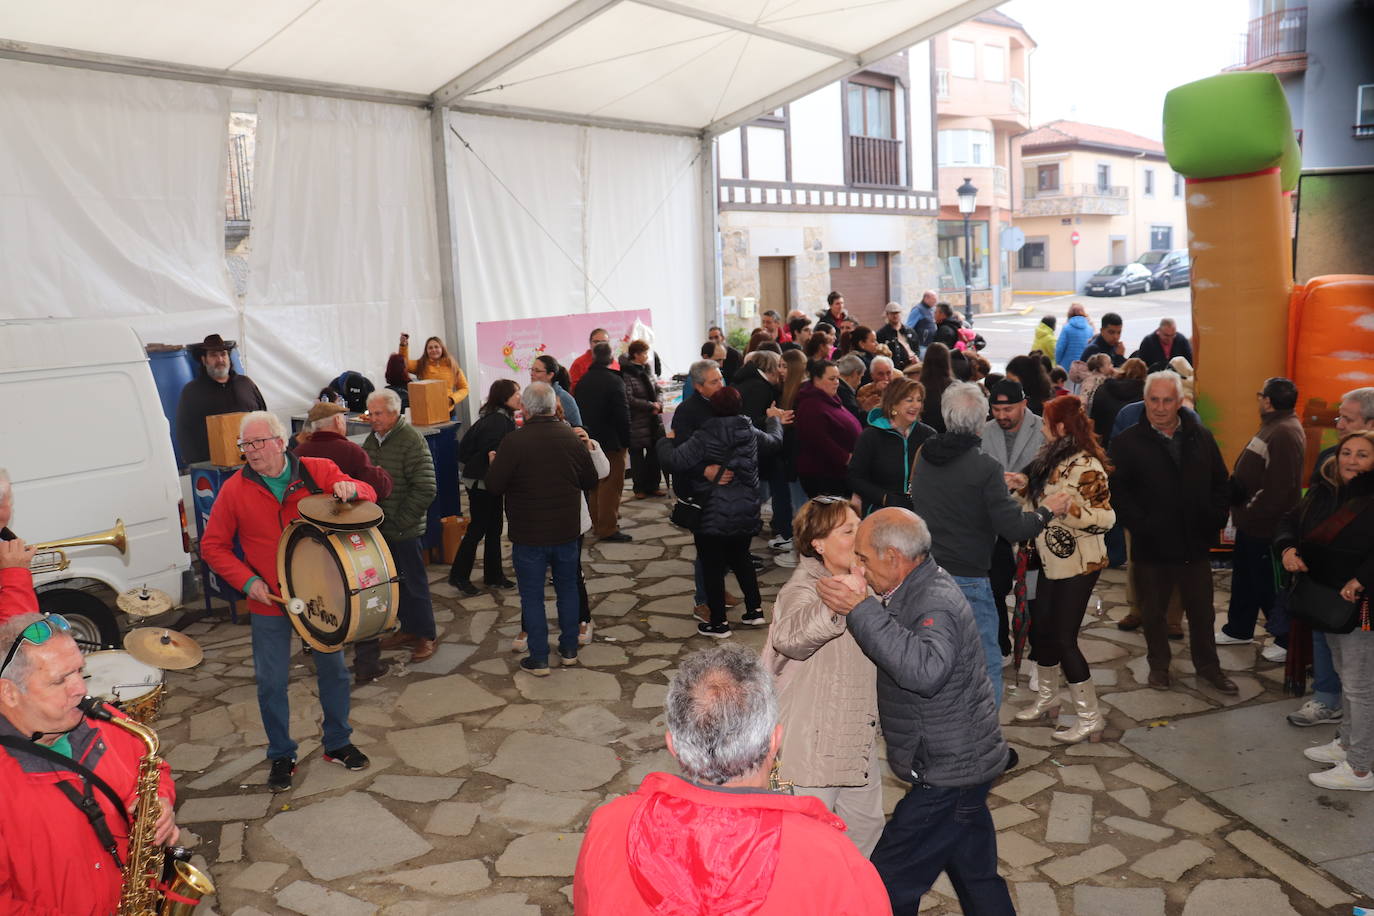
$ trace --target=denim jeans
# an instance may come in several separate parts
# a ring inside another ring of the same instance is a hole
[[[870,858],[889,894],[894,914],[916,914],[921,897],[926,893],[942,871],[948,874],[964,913],[982,916],[1014,916],[1015,912],[1005,881],[998,875],[996,833],[986,799],[991,783],[962,787],[937,787],[916,783],[898,803]]]
[[[776,462],[773,472],[766,481],[762,481],[761,485],[771,498],[772,516],[772,530],[775,535],[789,539],[792,537],[792,523],[794,515],[794,506],[791,488],[786,478],[786,467],[780,462]]]
[[[290,738],[288,687],[292,642],[294,630],[286,617],[251,614],[251,642],[260,714],[268,739],[267,758],[272,759],[295,757],[298,744]],[[313,653],[320,704],[323,711],[323,744],[325,750],[336,750],[350,743],[351,727],[348,722],[350,710],[350,678],[345,661],[345,652],[317,652]]]
[[[430,594],[427,571],[420,544],[420,538],[388,541],[400,580],[399,589],[398,623],[401,631],[426,639],[433,639],[437,636]]]
[[[984,651],[996,710],[1000,708],[1003,690],[1002,667],[1002,655],[998,639],[998,614],[989,579],[985,577],[973,577],[951,576],[972,608]]]
[[[548,625],[544,600],[544,585],[547,575],[552,571],[560,633],[559,640],[560,653],[567,657],[575,657],[578,649],[579,605],[577,582],[579,555],[579,538],[555,545],[512,545],[512,560],[521,601],[522,629],[527,633],[529,657],[536,663],[547,663],[550,651]]]
[[[1313,679],[1312,683],[1313,699],[1324,704],[1331,709],[1342,709],[1342,685],[1341,678],[1334,665],[1326,633],[1314,630],[1311,635],[1313,648]]]
[[[1281,637],[1274,616],[1276,597],[1275,576],[1271,552],[1272,540],[1251,536],[1237,530],[1232,557],[1233,572],[1227,623],[1220,629],[1229,636],[1240,639],[1252,639],[1260,611],[1265,614],[1266,629],[1277,637],[1278,644],[1286,647],[1286,629]]]

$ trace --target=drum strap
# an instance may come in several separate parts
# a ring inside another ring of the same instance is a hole
[[[303,485],[313,495],[319,495],[324,492],[316,483],[307,468],[304,462],[297,458],[296,459],[299,480],[288,487],[287,496],[293,490]]]
[[[62,768],[76,773],[83,778],[83,791],[79,793],[69,782],[61,780],[56,783],[57,787],[88,820],[102,845],[111,855],[120,870],[125,867],[118,854],[118,847],[103,812],[92,793],[93,786],[104,794],[129,825],[129,817],[124,804],[108,783],[91,770],[74,760],[45,746],[13,736],[0,735],[0,745],[43,759]]]

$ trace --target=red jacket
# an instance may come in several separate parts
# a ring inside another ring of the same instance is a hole
[[[55,785],[60,781],[70,782],[79,792],[83,783],[77,774],[18,751],[0,747],[0,913],[33,916],[108,916],[116,911],[122,887],[122,874],[83,815]],[[133,802],[139,761],[145,749],[141,741],[114,725],[87,719],[70,734],[74,759],[104,779],[120,798]],[[127,823],[100,790],[93,790],[119,847],[121,861],[127,858]],[[166,762],[161,764],[159,794],[174,802],[175,791]],[[0,734],[17,735],[10,723],[0,717]]]
[[[575,359],[569,368],[570,392],[574,391],[579,381],[586,373],[593,363],[593,355],[590,348],[581,355]],[[611,370],[619,371],[618,360],[614,358],[610,365]]]
[[[0,622],[14,616],[27,613],[38,612],[39,608],[33,586],[32,574],[29,569],[21,567],[0,568]]]
[[[732,916],[815,914],[850,916],[891,913],[888,895],[876,871],[846,836],[844,823],[815,798],[756,791],[716,790],[699,787],[666,773],[650,773],[636,792],[606,804],[593,814],[579,854],[573,886],[577,916],[728,913]]]
[[[249,467],[244,467],[225,482],[215,502],[200,543],[201,556],[219,576],[242,592],[254,575],[260,576],[274,595],[280,595],[277,571],[277,553],[280,536],[290,522],[299,518],[298,503],[312,492],[300,476],[300,466],[304,467],[321,492],[330,493],[335,482],[354,481],[361,499],[376,501],[376,492],[370,485],[346,476],[330,459],[298,458],[288,453],[287,460],[291,463],[292,478],[283,502],[279,504],[260,476]],[[271,616],[282,616],[281,605],[259,603],[249,600],[249,612]],[[235,536],[245,556],[241,561],[233,551]]]

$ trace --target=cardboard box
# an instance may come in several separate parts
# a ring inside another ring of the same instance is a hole
[[[452,412],[448,396],[450,389],[449,385],[441,380],[420,380],[410,382],[408,386],[409,405],[411,414],[410,421],[413,425],[431,425],[448,421]]]
[[[209,443],[210,460],[214,465],[232,467],[242,464],[245,460],[237,445],[240,425],[245,412],[226,413],[206,417],[206,425]]]

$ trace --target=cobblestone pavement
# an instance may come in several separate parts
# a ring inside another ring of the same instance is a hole
[[[596,627],[594,644],[581,650],[581,665],[540,680],[518,671],[510,640],[519,628],[518,598],[512,590],[459,600],[438,566],[430,569],[442,641],[435,657],[353,690],[354,741],[372,757],[372,768],[356,774],[321,761],[314,685],[305,656],[294,657],[292,731],[302,747],[294,789],[275,796],[266,791],[265,736],[259,723],[247,627],[202,621],[186,630],[206,648],[206,662],[191,672],[168,672],[169,695],[158,727],[180,790],[179,820],[219,888],[210,911],[237,916],[290,912],[336,915],[453,913],[478,916],[570,913],[571,878],[583,828],[597,804],[635,788],[646,772],[676,769],[663,746],[662,702],[679,654],[704,647],[692,617],[692,538],[666,523],[666,500],[626,501],[623,524],[633,543],[588,543],[585,559]],[[1234,704],[1257,705],[1281,699],[1282,668],[1259,660],[1256,646],[1222,647],[1223,663],[1241,688],[1239,699],[1195,688],[1184,644],[1175,644],[1174,672],[1184,684],[1164,693],[1146,689],[1143,638],[1112,625],[1124,614],[1124,575],[1108,570],[1098,588],[1104,616],[1088,616],[1082,641],[1109,716],[1106,741],[1065,748],[1053,745],[1048,726],[1005,728],[1021,763],[992,789],[1000,857],[1021,913],[1203,916],[1350,913],[1352,893],[1242,820],[1118,744],[1124,730],[1172,723]],[[921,908],[931,914],[960,912],[943,876]],[[765,597],[774,595],[791,570],[771,567],[762,576]],[[1024,677],[1004,706],[1004,717],[1029,700]],[[766,632],[739,627],[734,639],[761,649]],[[890,811],[904,790],[890,775],[885,797]],[[1218,607],[1225,608],[1225,573],[1218,576]]]

